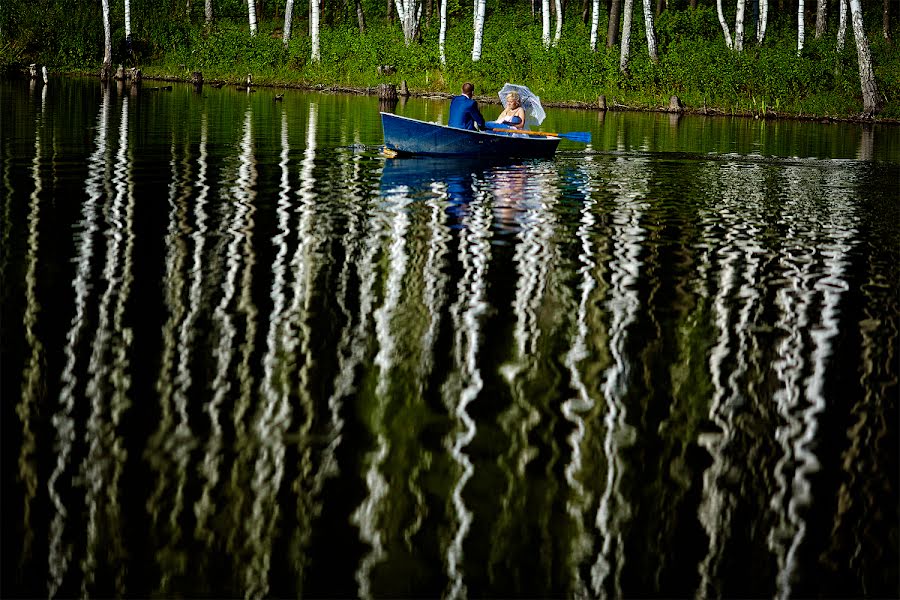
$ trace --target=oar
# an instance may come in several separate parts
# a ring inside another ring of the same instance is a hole
[[[559,133],[534,131],[494,127],[491,125],[500,125],[499,123],[491,122],[487,122],[486,126],[492,130],[498,132],[519,133],[523,134],[544,136],[551,137],[558,137],[581,143],[591,143],[591,132],[577,132]]]

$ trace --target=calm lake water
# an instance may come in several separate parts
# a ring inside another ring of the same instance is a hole
[[[900,128],[549,109],[545,131],[592,131],[593,145],[563,142],[555,160],[509,162],[384,159],[377,98],[286,91],[280,103],[272,90],[174,88],[133,94],[92,80],[53,79],[48,86],[21,81],[0,82],[0,265],[2,314],[2,596],[381,597],[898,596],[900,484],[898,406],[900,239]],[[411,99],[392,108],[401,115],[447,121],[448,100]]]

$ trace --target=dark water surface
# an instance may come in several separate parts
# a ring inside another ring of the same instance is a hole
[[[592,131],[592,146],[563,142],[556,160],[506,162],[383,159],[377,98],[289,92],[220,90],[104,91],[97,81],[55,79],[47,86],[0,82],[2,374],[2,596],[385,597],[898,596],[898,506],[898,284],[900,272],[900,128],[550,109],[545,131]],[[407,116],[446,121],[448,101],[412,99],[394,109]]]

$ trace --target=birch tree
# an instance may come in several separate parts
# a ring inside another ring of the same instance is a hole
[[[357,16],[358,24],[359,29],[361,34],[365,34],[366,30],[366,26],[364,13],[362,4],[361,0],[355,0]]]
[[[472,55],[472,61],[477,61],[481,58],[485,14],[486,0],[475,0],[473,26],[474,24],[474,37]]]
[[[404,40],[407,48],[416,37],[418,33],[422,9],[422,5],[421,0],[395,0],[396,9],[404,36]],[[476,42],[479,47],[479,59],[480,57],[480,43],[476,22]],[[482,8],[482,26],[483,28],[484,0],[481,0]],[[478,60],[475,56],[474,48],[473,51],[473,60]]]
[[[599,0],[592,0],[592,7],[591,29],[590,38],[590,47],[592,52],[595,52],[597,48],[599,20],[599,14],[600,4]]]
[[[542,40],[545,48],[549,48],[550,44],[550,4],[549,0],[542,0]]]
[[[130,0],[124,0],[124,15],[125,37],[126,45],[130,53],[132,41]]]
[[[624,0],[624,16],[621,35],[620,64],[620,71],[623,73],[627,72],[630,55],[630,46],[631,26],[633,7],[633,0]]]
[[[757,22],[756,34],[757,44],[762,46],[766,32],[768,12],[768,0],[759,0],[759,16]]]
[[[716,6],[718,19],[721,27],[722,27],[725,39],[726,45],[729,49],[733,49],[733,43],[730,29],[725,19],[724,13],[722,5],[722,0],[716,0]]]
[[[827,10],[827,0],[817,0],[817,7],[815,27],[815,38],[818,39],[824,34],[826,28]]]
[[[556,26],[553,44],[555,47],[559,41],[561,36],[564,12],[562,6],[562,0],[555,0],[556,18]]]
[[[621,0],[612,0],[610,9],[607,36],[607,48],[613,48],[618,43],[619,31],[619,23],[621,7]]]
[[[645,25],[645,32],[647,43],[649,56],[653,63],[658,63],[657,44],[654,27],[654,19],[652,10],[650,0],[643,0],[644,21]],[[738,0],[739,2],[743,2],[745,0]]]
[[[440,0],[440,13],[439,44],[439,53],[441,64],[446,67],[446,58],[445,49],[447,26],[447,6],[448,0]]]
[[[318,63],[321,59],[319,37],[319,28],[320,15],[319,0],[310,0],[310,20],[309,24],[311,43],[311,60]]]
[[[255,0],[248,0],[248,8],[249,24],[250,32],[251,36],[255,36],[257,32],[256,9]]]
[[[837,51],[842,53],[846,36],[846,29],[848,6],[847,0],[839,0],[839,22],[837,34]]]
[[[205,22],[207,26],[212,25],[213,19],[213,0],[205,0]]]
[[[284,25],[283,30],[283,43],[284,47],[288,47],[291,37],[292,18],[293,6],[293,0],[286,0]]]
[[[805,35],[805,0],[798,0],[798,18],[797,49],[798,56],[804,47]]]
[[[746,8],[746,0],[737,0],[735,22],[735,29],[733,42],[735,51],[741,52],[743,49],[744,27],[744,23]]]
[[[863,17],[860,0],[849,0],[851,18],[857,50],[857,54],[863,100],[863,113],[867,116],[872,116],[879,112],[882,104],[875,80],[870,51],[864,28]]]
[[[104,59],[103,64],[104,78],[108,78],[111,71],[112,53],[111,32],[110,25],[109,0],[101,0],[102,15],[104,31]]]

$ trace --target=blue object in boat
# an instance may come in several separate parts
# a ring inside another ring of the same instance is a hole
[[[381,114],[385,148],[401,154],[438,156],[467,156],[501,158],[552,158],[561,140],[557,137],[533,136],[527,135],[513,137],[499,133],[483,132],[459,129],[382,112]]]

